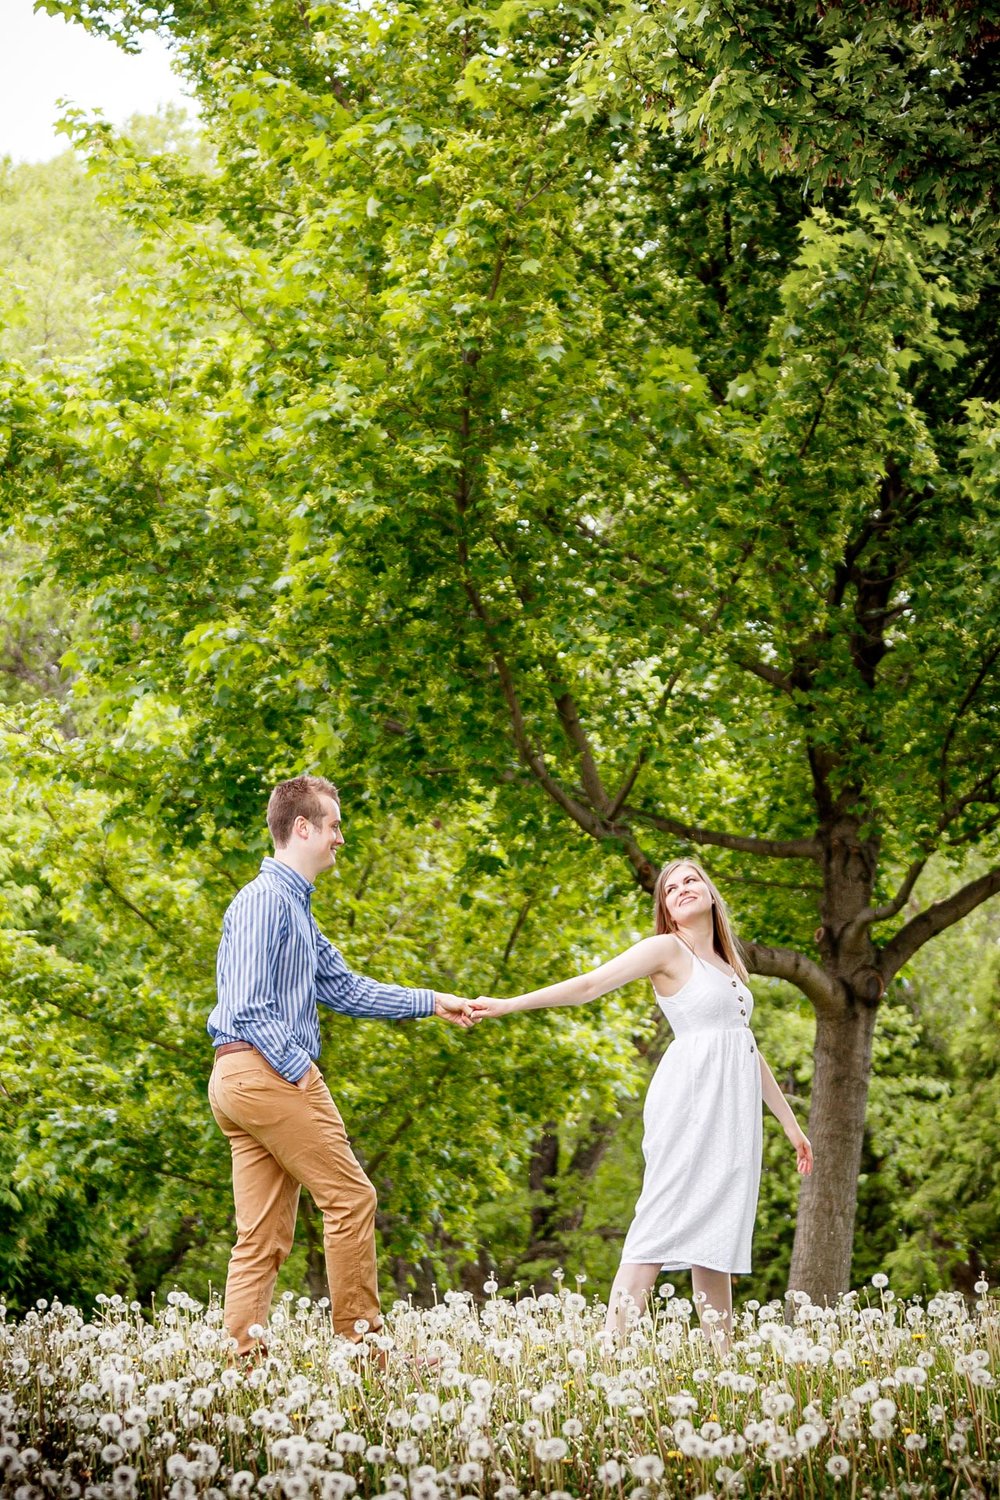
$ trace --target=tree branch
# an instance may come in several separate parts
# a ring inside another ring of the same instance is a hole
[[[907,922],[882,950],[879,962],[880,969],[887,983],[925,943],[959,921],[984,902],[1000,891],[1000,865],[960,888],[944,899],[933,904]]]
[[[630,796],[651,752],[651,746],[648,741],[640,749],[611,803],[608,815],[610,819],[615,819]],[[683,648],[679,648],[675,664],[659,698],[652,716],[654,723],[664,711],[680,678],[683,659]],[[736,584],[746,563],[752,552],[756,540],[756,536],[745,543],[727,589]],[[727,590],[722,590],[717,605],[707,624],[706,633],[714,632],[728,600]]]
[[[821,857],[821,845],[813,838],[789,839],[771,839],[746,836],[696,827],[674,819],[627,806],[622,810],[630,816],[660,831],[704,845],[709,844],[742,852],[771,857],[808,859],[818,862]]]
[[[227,1182],[219,1180],[213,1181],[190,1176],[151,1163],[147,1160],[140,1159],[135,1169],[145,1173],[149,1173],[175,1180],[219,1194],[224,1194],[228,1200],[230,1188]]]
[[[925,867],[929,856],[924,856],[911,863],[901,884],[894,897],[882,905],[861,915],[870,923],[885,921],[896,915],[903,908],[910,896],[920,875]]]
[[[752,972],[764,976],[782,979],[798,988],[818,1010],[831,1006],[835,998],[836,984],[820,966],[795,950],[768,947],[757,943],[742,943],[748,969]]]
[[[727,648],[727,654],[731,662],[742,670],[785,693],[791,692],[794,686],[791,674],[759,659],[743,655],[738,649]]]
[[[100,884],[113,895],[118,902],[147,926],[165,943],[171,947],[179,946],[176,940],[163,931],[156,921],[129,899],[112,881],[107,872],[106,867],[102,862],[97,878]]]
[[[190,1058],[191,1048],[162,1040],[142,1032],[124,1027],[116,1020],[114,1029],[116,1036],[126,1036],[134,1038],[139,1043],[170,1052],[185,1058]],[[46,994],[43,1003],[98,1028],[107,1026],[107,1018],[98,1016],[55,997],[51,994]]]
[[[797,459],[801,461],[810,445],[823,414],[828,399],[839,379],[843,369],[845,354],[856,355],[860,342],[861,330],[874,289],[876,275],[884,252],[889,240],[889,232],[887,228],[872,265],[864,298],[858,317],[858,331],[853,343],[838,356],[834,370],[821,394],[810,426],[798,450]]]
[[[551,798],[586,832],[598,839],[601,835],[600,823],[595,815],[569,794],[548,769],[544,756],[531,742],[513,674],[504,654],[494,640],[494,627],[483,601],[468,572],[468,562],[463,541],[460,545],[460,560],[464,575],[463,586],[475,613],[482,624],[508,709],[515,745],[521,759]]]
[[[726,655],[735,666],[784,692],[790,692],[795,685],[789,673],[769,663],[742,652],[738,647],[726,646]],[[710,631],[721,610],[710,616],[704,616],[695,609],[685,607],[682,599],[675,590],[672,597],[684,621],[703,636]],[[617,552],[620,558],[643,569],[651,569],[656,574],[673,582],[673,577],[668,567],[629,551]],[[574,531],[603,552],[616,551],[595,529],[582,520],[573,522]],[[640,583],[640,587],[660,587],[656,582]],[[723,606],[728,601],[725,595],[721,602]]]
[[[528,895],[523,902],[517,913],[504,947],[503,953],[494,969],[491,985],[495,985],[505,971],[514,947],[522,931],[534,900],[534,895]]]
[[[571,796],[549,770],[544,755],[531,742],[513,676],[505,657],[498,647],[494,647],[492,652],[504,696],[507,702],[516,746],[523,761],[549,796],[586,832],[595,838],[601,837],[602,830],[598,817],[575,798]]]
[[[942,832],[969,806],[980,802],[985,803],[995,799],[995,785],[1000,772],[1000,766],[983,774],[966,793],[956,799],[942,811],[938,821],[937,831]]]
[[[555,704],[564,732],[579,756],[581,777],[584,790],[594,809],[600,813],[607,813],[609,800],[596,765],[589,739],[580,719],[573,695],[567,690],[555,698]]]
[[[939,776],[939,794],[942,807],[946,806],[946,786],[948,774],[951,745],[961,719],[972,703],[985,682],[992,668],[1000,656],[1000,642],[987,655],[981,667],[963,695],[952,716],[942,743]]]
[[[608,810],[608,816],[613,819],[619,815],[627,799],[631,794],[652,750],[652,745],[648,741],[640,749],[625,776]],[[665,686],[657,703],[653,718],[657,718],[663,713],[680,677],[681,670],[679,653],[678,661]]]
[[[967,828],[960,836],[947,839],[946,844],[948,848],[953,849],[963,845],[976,842],[995,829],[1000,823],[1000,810],[983,819],[980,823]]]

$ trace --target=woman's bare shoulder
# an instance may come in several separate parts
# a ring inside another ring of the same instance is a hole
[[[654,963],[655,971],[674,977],[685,966],[685,961],[690,959],[690,951],[674,933],[661,933],[644,940],[649,957]]]

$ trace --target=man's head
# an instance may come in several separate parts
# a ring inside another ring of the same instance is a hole
[[[335,865],[337,849],[345,842],[340,825],[340,803],[337,788],[325,778],[303,775],[278,784],[270,795],[267,811],[267,821],[277,856],[311,881],[321,872]]]

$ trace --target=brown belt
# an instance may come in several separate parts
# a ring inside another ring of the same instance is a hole
[[[235,1052],[250,1051],[256,1050],[252,1045],[244,1041],[234,1041],[219,1045],[215,1050],[215,1056],[220,1056]]]

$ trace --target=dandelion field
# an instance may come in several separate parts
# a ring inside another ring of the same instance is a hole
[[[789,1304],[748,1302],[737,1314],[732,1351],[719,1356],[700,1332],[691,1302],[666,1287],[653,1316],[634,1314],[628,1336],[616,1347],[602,1335],[603,1307],[576,1290],[476,1304],[468,1294],[450,1293],[429,1310],[397,1302],[369,1343],[389,1353],[387,1373],[360,1347],[332,1337],[325,1306],[285,1294],[272,1318],[266,1355],[247,1367],[234,1366],[220,1311],[177,1292],[151,1322],[118,1297],[104,1299],[90,1320],[71,1307],[41,1304],[21,1321],[0,1320],[0,1494],[22,1500],[53,1496],[129,1500],[133,1497],[320,1497],[377,1496],[384,1500],[564,1500],[568,1497],[641,1500],[672,1496],[985,1497],[1000,1492],[999,1419],[996,1373],[1000,1327],[998,1303],[981,1282],[974,1308],[955,1292],[902,1303],[882,1284],[821,1309],[797,1294]]]

